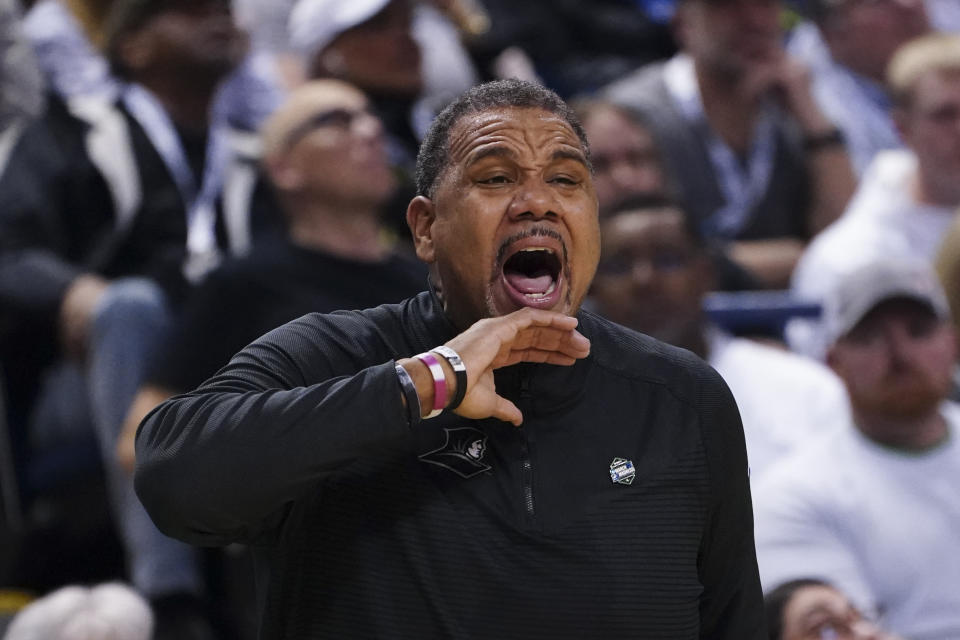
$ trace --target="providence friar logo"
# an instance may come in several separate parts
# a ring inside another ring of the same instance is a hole
[[[444,445],[432,451],[420,455],[419,459],[424,462],[442,467],[454,472],[464,478],[469,478],[492,468],[482,461],[486,452],[487,435],[474,427],[444,428],[446,439]]]

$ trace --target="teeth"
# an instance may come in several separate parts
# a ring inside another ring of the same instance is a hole
[[[541,293],[528,293],[524,295],[532,299],[540,299],[545,297],[549,295],[555,291],[556,287],[556,283],[554,281],[550,286],[545,292]]]
[[[554,253],[552,249],[545,247],[529,247],[520,250],[520,252],[536,252],[540,251],[547,252],[551,254]]]

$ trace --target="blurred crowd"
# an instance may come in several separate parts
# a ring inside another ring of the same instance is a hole
[[[772,638],[910,638],[940,640],[960,637],[960,420],[955,323],[960,303],[960,0],[35,0],[0,0],[0,615],[8,638],[253,639],[252,568],[244,548],[198,549],[170,539],[155,527],[134,494],[135,436],[139,421],[160,401],[200,385],[253,339],[300,315],[396,302],[428,288],[426,269],[413,254],[406,222],[419,141],[433,117],[458,93],[485,80],[515,77],[541,82],[571,102],[589,137],[604,251],[588,304],[609,319],[697,353],[724,376],[741,410],[751,471],[758,556]],[[709,307],[718,292],[728,294],[747,324],[725,324]]]

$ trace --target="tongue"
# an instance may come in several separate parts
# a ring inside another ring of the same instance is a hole
[[[525,294],[534,293],[545,293],[553,281],[552,277],[548,272],[541,275],[530,276],[517,272],[507,272],[504,277],[512,287],[518,291]]]

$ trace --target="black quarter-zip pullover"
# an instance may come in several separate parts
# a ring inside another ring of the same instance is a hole
[[[408,428],[393,362],[445,343],[457,333],[428,291],[405,302],[359,312],[308,315],[271,332],[238,354],[225,369],[194,392],[166,402],[146,419],[137,440],[137,492],[163,532],[196,544],[249,543],[256,552],[261,639],[366,638],[708,638],[746,640],[765,638],[742,428],[733,398],[716,372],[692,355],[581,311],[579,330],[591,340],[591,355],[569,367],[525,363],[495,371],[498,393],[517,403],[525,417],[521,429],[495,419],[469,420],[448,412]]]

